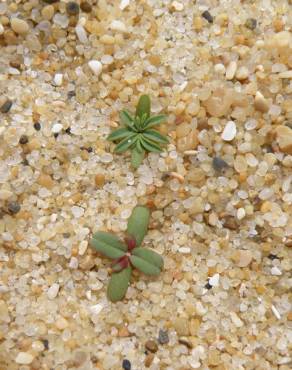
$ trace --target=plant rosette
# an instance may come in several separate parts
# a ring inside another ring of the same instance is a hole
[[[150,213],[148,208],[141,206],[134,207],[134,209],[128,221],[127,232],[124,242],[122,241],[114,234],[100,231],[95,233],[90,243],[93,248],[101,254],[113,260],[112,268],[113,272],[109,284],[107,291],[108,298],[113,302],[115,302],[123,299],[127,291],[129,284],[133,268],[137,269],[146,275],[155,276],[159,275],[163,267],[163,260],[162,256],[150,249],[142,248],[141,244],[147,232],[149,223]]]

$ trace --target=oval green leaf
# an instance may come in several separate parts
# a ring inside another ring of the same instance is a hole
[[[90,244],[94,249],[103,255],[111,259],[117,259],[123,256],[125,253],[124,251],[118,248],[116,248],[100,240],[93,238],[92,240],[91,238]]]
[[[138,206],[136,207],[135,207],[128,221],[127,232],[127,234],[135,238],[137,246],[138,248],[141,244],[147,232],[149,223],[150,213],[148,208],[142,206]]]
[[[127,246],[114,234],[106,232],[100,231],[97,232],[93,234],[93,238],[101,241],[105,243],[110,245],[112,247],[117,248],[123,251],[127,251]]]
[[[155,130],[148,130],[143,132],[143,136],[144,136],[150,140],[151,140],[158,143],[166,144],[170,141],[168,139],[157,131]]]
[[[161,271],[160,272],[160,268],[155,265],[148,262],[146,260],[134,255],[133,254],[130,258],[131,264],[136,268],[142,272],[146,275],[159,275]]]
[[[131,163],[132,165],[135,169],[139,167],[142,162],[144,158],[145,152],[143,151],[139,151],[137,147],[136,147],[132,149],[131,158]]]
[[[132,252],[132,254],[143,259],[147,262],[151,264],[156,266],[157,268],[162,269],[163,267],[163,260],[162,256],[152,250],[144,248],[135,248]]]
[[[125,138],[131,134],[132,132],[127,128],[119,128],[111,133],[107,138],[107,140],[112,141],[120,140]]]
[[[108,287],[107,292],[108,299],[109,298],[112,302],[116,302],[123,299],[127,291],[131,275],[132,270],[130,266],[119,272],[115,273],[112,274]]]
[[[146,118],[148,118],[150,115],[150,111],[151,103],[149,95],[142,95],[139,99],[136,110],[136,116],[142,118],[143,114],[146,114]]]

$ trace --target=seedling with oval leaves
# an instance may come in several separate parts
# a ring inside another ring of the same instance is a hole
[[[134,209],[128,221],[127,232],[123,242],[115,234],[100,231],[94,234],[90,244],[94,249],[103,255],[113,260],[112,268],[113,272],[109,284],[107,292],[108,298],[113,302],[123,299],[128,288],[133,267],[137,269],[146,275],[154,276],[159,275],[163,267],[163,258],[157,253],[150,249],[142,248],[141,244],[147,232],[149,223],[150,213],[148,208],[141,206],[134,207]]]
[[[113,132],[106,138],[110,141],[119,142],[115,148],[115,153],[122,153],[128,150],[131,150],[131,163],[134,168],[138,168],[144,158],[146,152],[154,152],[158,153],[162,151],[161,145],[164,145],[168,143],[167,137],[158,132],[154,127],[165,121],[166,117],[165,115],[150,116],[151,103],[149,95],[142,95],[139,100],[136,108],[136,112],[133,117],[127,110],[123,110],[120,114],[121,123],[125,127],[119,128]]]

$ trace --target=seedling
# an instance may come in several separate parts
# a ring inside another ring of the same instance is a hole
[[[167,119],[165,115],[150,116],[150,110],[151,106],[150,97],[147,95],[142,95],[139,100],[136,110],[135,116],[132,116],[127,110],[123,110],[120,114],[121,123],[124,127],[117,129],[110,134],[107,139],[110,141],[119,142],[115,148],[115,153],[122,153],[128,150],[131,150],[131,163],[134,168],[138,168],[144,158],[146,152],[154,152],[158,153],[162,151],[161,145],[165,145],[169,142],[166,136],[163,135],[153,128]]]
[[[150,213],[148,208],[141,206],[134,207],[134,209],[128,221],[127,232],[123,243],[115,234],[100,231],[94,234],[90,243],[93,248],[103,255],[113,260],[112,268],[113,272],[109,284],[107,292],[108,298],[113,302],[119,301],[125,296],[130,280],[132,269],[136,268],[146,275],[155,276],[159,274],[163,267],[163,258],[151,249],[141,248],[141,244],[147,232],[149,221]]]

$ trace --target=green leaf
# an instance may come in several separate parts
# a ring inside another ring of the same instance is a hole
[[[133,133],[127,128],[119,128],[111,133],[107,138],[107,140],[112,141],[114,141],[122,139],[128,136]]]
[[[125,251],[122,250],[104,242],[101,240],[93,238],[94,239],[91,239],[90,243],[93,248],[100,253],[111,259],[117,259],[125,255]]]
[[[135,207],[128,221],[127,232],[127,234],[135,238],[136,240],[137,246],[138,248],[141,244],[147,232],[149,223],[150,213],[148,208],[142,206],[138,206],[136,207]]]
[[[131,134],[120,142],[115,148],[114,151],[116,153],[122,153],[129,149],[135,142],[138,138],[137,134],[136,133],[132,133],[134,134]]]
[[[120,112],[120,118],[122,123],[126,126],[135,131],[136,131],[135,125],[134,124],[134,120],[132,116],[125,110],[124,110]]]
[[[136,118],[137,116],[141,118],[142,118],[143,114],[146,114],[146,118],[148,118],[150,115],[150,110],[151,104],[149,95],[142,95],[139,99],[136,110]]]
[[[163,267],[163,260],[162,256],[152,250],[144,248],[135,248],[132,252],[132,254],[143,259],[149,263],[154,265],[160,269],[164,268]]]
[[[141,143],[145,150],[147,150],[149,152],[153,152],[160,153],[162,150],[159,145],[154,143],[150,140],[145,137],[144,138],[144,134],[142,140],[141,138]]]
[[[93,234],[93,238],[101,241],[104,243],[108,244],[112,247],[117,248],[123,251],[127,251],[127,246],[114,234],[106,232],[100,231],[97,232]]]
[[[142,272],[147,275],[159,275],[161,271],[160,268],[153,264],[148,262],[146,260],[134,255],[130,255],[130,260],[133,266]]]
[[[144,158],[145,152],[142,148],[142,151],[138,150],[137,145],[136,147],[132,149],[131,158],[131,163],[132,165],[135,169],[139,167],[143,160]],[[139,143],[139,142],[140,141],[136,142]]]
[[[113,302],[116,302],[123,299],[127,291],[131,275],[132,270],[130,266],[117,273],[113,273],[110,280],[107,291],[107,295],[109,299]]]
[[[143,132],[143,136],[153,141],[159,143],[166,144],[170,141],[168,139],[157,131],[155,130],[148,130]]]
[[[161,123],[166,120],[167,116],[165,115],[156,115],[158,116],[153,116],[147,119],[144,126],[144,129],[148,129],[155,126],[160,124]]]

